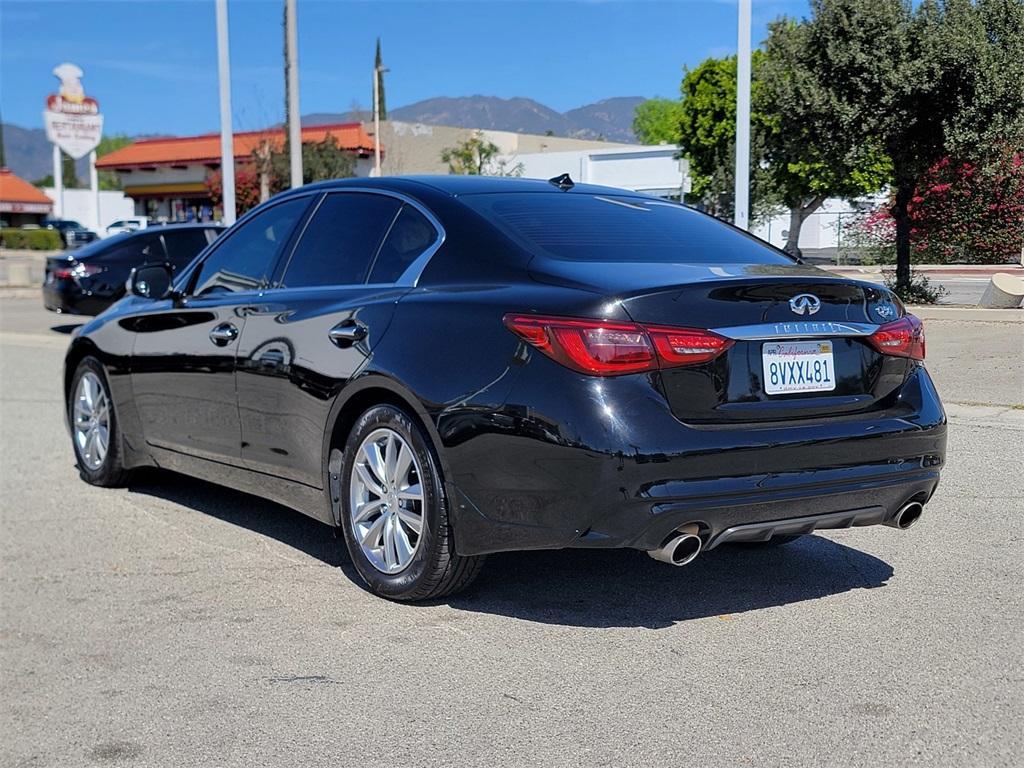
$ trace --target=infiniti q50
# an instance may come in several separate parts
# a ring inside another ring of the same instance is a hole
[[[450,594],[471,582],[491,551],[577,547],[634,548],[675,566],[724,544],[780,544],[819,529],[880,524],[900,529],[913,525],[936,489],[945,454],[946,419],[924,361],[922,324],[883,286],[842,278],[805,265],[739,230],[677,204],[622,190],[577,184],[563,176],[550,182],[466,177],[412,177],[326,182],[289,191],[252,210],[182,270],[155,263],[136,269],[129,280],[129,295],[83,328],[70,345],[64,375],[68,423],[81,476],[94,485],[121,485],[135,467],[158,466],[273,499],[339,528],[357,573],[377,595],[412,601]]]

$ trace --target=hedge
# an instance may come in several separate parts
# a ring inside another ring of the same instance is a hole
[[[63,244],[58,231],[49,229],[29,229],[5,228],[0,231],[0,242],[4,247],[12,249],[47,250],[60,250]]]

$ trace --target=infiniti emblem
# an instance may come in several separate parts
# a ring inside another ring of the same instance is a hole
[[[821,301],[817,296],[807,293],[795,295],[789,300],[789,304],[793,312],[798,315],[812,315],[818,312],[821,306]]]

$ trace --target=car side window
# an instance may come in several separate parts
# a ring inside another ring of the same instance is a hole
[[[389,196],[369,193],[334,193],[327,196],[313,215],[295,249],[282,280],[281,287],[299,287],[364,284],[372,260],[401,206],[401,202]]]
[[[282,202],[258,214],[241,225],[236,231],[229,233],[225,242],[213,251],[198,268],[192,295],[199,296],[215,292],[231,292],[255,290],[265,287],[278,257],[309,204],[310,198],[305,196]]]
[[[369,283],[394,283],[419,256],[437,240],[439,234],[433,225],[421,212],[411,205],[404,204],[379,251],[370,273]]]
[[[136,266],[148,263],[163,263],[166,259],[165,251],[158,235],[152,235],[129,238],[112,246],[93,257],[106,262],[124,262]]]
[[[200,228],[167,231],[163,235],[169,262],[176,272],[191,262],[208,243],[207,230]]]

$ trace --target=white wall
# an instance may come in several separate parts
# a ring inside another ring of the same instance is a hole
[[[624,146],[612,149],[510,154],[503,157],[510,168],[521,163],[524,178],[548,179],[567,172],[575,182],[591,183],[663,195],[678,194],[688,170],[687,164],[676,157],[678,150],[670,146]]]
[[[82,225],[97,232],[102,237],[105,233],[106,226],[121,218],[134,215],[134,201],[126,196],[120,191],[100,191],[98,224],[94,210],[95,204],[95,197],[90,189],[63,189],[63,210],[61,218],[79,221]],[[56,200],[55,189],[47,186],[43,191],[51,200]]]
[[[838,248],[841,243],[841,228],[847,225],[861,210],[874,208],[884,203],[888,198],[887,193],[881,193],[852,202],[837,198],[830,198],[802,224],[798,246],[803,249]],[[790,224],[789,211],[783,211],[774,216],[759,222],[750,230],[752,234],[780,248],[785,245]]]

